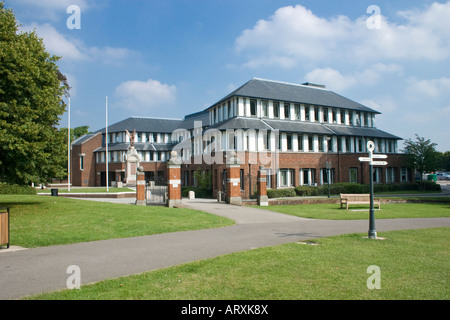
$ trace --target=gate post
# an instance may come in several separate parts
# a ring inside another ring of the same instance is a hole
[[[172,151],[170,160],[168,162],[167,167],[167,171],[168,187],[167,185],[168,195],[167,206],[171,208],[174,207],[182,207],[181,184],[181,160],[178,156],[176,151]]]
[[[230,160],[227,164],[227,189],[226,202],[229,204],[242,205],[241,191],[240,184],[240,168],[239,159],[237,158],[235,153],[233,153]]]
[[[267,171],[261,166],[259,172],[258,170],[257,190],[258,205],[261,206],[268,206],[267,185],[266,174],[267,176]]]
[[[146,205],[147,203],[145,195],[146,190],[145,183],[145,174],[142,167],[138,167],[137,169],[136,178],[136,200],[135,204],[138,205]]]

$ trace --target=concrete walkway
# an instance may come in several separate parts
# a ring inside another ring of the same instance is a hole
[[[227,205],[216,201],[199,199],[193,200],[183,199],[184,207],[200,210],[227,217],[236,221],[236,225],[215,229],[181,232],[147,236],[82,243],[22,250],[11,250],[0,252],[0,299],[15,299],[29,295],[67,288],[67,280],[71,274],[66,273],[69,266],[76,265],[80,267],[82,284],[91,283],[111,278],[130,275],[230,253],[268,246],[348,233],[366,233],[368,229],[368,220],[337,221],[304,219],[273,212],[261,209]],[[381,219],[376,221],[376,232],[385,231],[434,227],[450,227],[450,218],[426,218],[422,219]]]

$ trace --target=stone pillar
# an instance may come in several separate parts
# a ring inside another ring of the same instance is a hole
[[[137,167],[139,167],[139,164],[141,160],[137,152],[133,146],[131,147],[130,147],[126,155],[126,182],[127,186],[135,186],[136,184],[136,177]]]
[[[257,188],[258,204],[260,206],[268,206],[267,186],[267,182],[266,178],[267,172],[263,167],[260,167],[258,174]]]
[[[240,165],[235,153],[234,152],[230,160],[227,164],[227,189],[226,202],[229,204],[242,205],[241,191],[240,184]]]
[[[168,197],[167,206],[172,208],[173,207],[182,207],[181,184],[181,159],[177,155],[177,151],[172,151],[171,158],[168,162],[167,168],[168,190]]]
[[[142,167],[138,167],[136,175],[136,205],[143,205],[143,206],[147,204],[145,194],[146,190],[145,183],[145,174]]]

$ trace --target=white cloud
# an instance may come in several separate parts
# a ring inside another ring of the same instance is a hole
[[[99,62],[109,64],[118,63],[133,55],[137,54],[136,53],[126,48],[100,47],[89,47],[82,41],[76,38],[72,38],[57,31],[52,25],[47,23],[43,24],[32,23],[32,24],[24,26],[21,29],[26,32],[34,30],[36,31],[37,35],[43,39],[46,49],[52,54],[60,56],[65,60]]]
[[[406,23],[398,24],[389,22],[387,18],[381,15],[381,29],[369,29],[366,22],[368,17],[364,15],[353,21],[344,16],[340,16],[327,19],[317,16],[311,11],[300,5],[283,7],[279,9],[268,19],[258,21],[253,28],[245,30],[236,40],[235,45],[238,53],[246,56],[244,66],[254,68],[264,66],[280,66],[286,68],[302,63],[323,61],[324,59],[365,63],[385,60],[424,59],[434,61],[450,57],[450,28],[449,24],[450,8],[450,2],[443,4],[435,3],[421,11],[411,11],[397,13]]]
[[[176,86],[172,85],[163,84],[156,80],[149,79],[145,82],[141,81],[129,81],[121,83],[115,90],[115,95],[118,99],[117,106],[124,107],[136,111],[142,112],[142,109],[150,109],[160,107],[165,107],[174,103],[176,99]]]
[[[344,75],[338,71],[330,67],[324,68],[317,68],[306,74],[305,79],[306,81],[315,83],[324,84],[328,89],[336,91],[343,91],[351,87],[358,85],[372,86],[377,84],[385,74],[398,74],[402,73],[402,67],[395,64],[388,64],[378,63],[361,71],[354,72]]]
[[[82,13],[88,9],[92,7],[92,1],[90,2],[86,0],[14,0],[14,6],[20,6],[25,7],[29,10],[26,11],[28,16],[33,16],[37,20],[52,20],[54,21],[63,19],[67,19],[69,16],[66,11],[69,6],[73,5],[77,5],[80,9]]]
[[[442,77],[437,79],[428,79],[418,80],[414,78],[409,80],[410,84],[406,90],[408,96],[414,99],[421,97],[428,99],[429,98],[442,98],[445,96],[449,97],[450,89],[450,78]]]

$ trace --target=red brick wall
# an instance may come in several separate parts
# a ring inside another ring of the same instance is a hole
[[[102,142],[102,138],[101,134],[97,134],[82,144],[78,145],[73,145],[71,155],[71,180],[73,186],[96,186],[96,161],[95,157],[94,150],[100,147]],[[84,153],[84,170],[80,170],[80,155]]]

